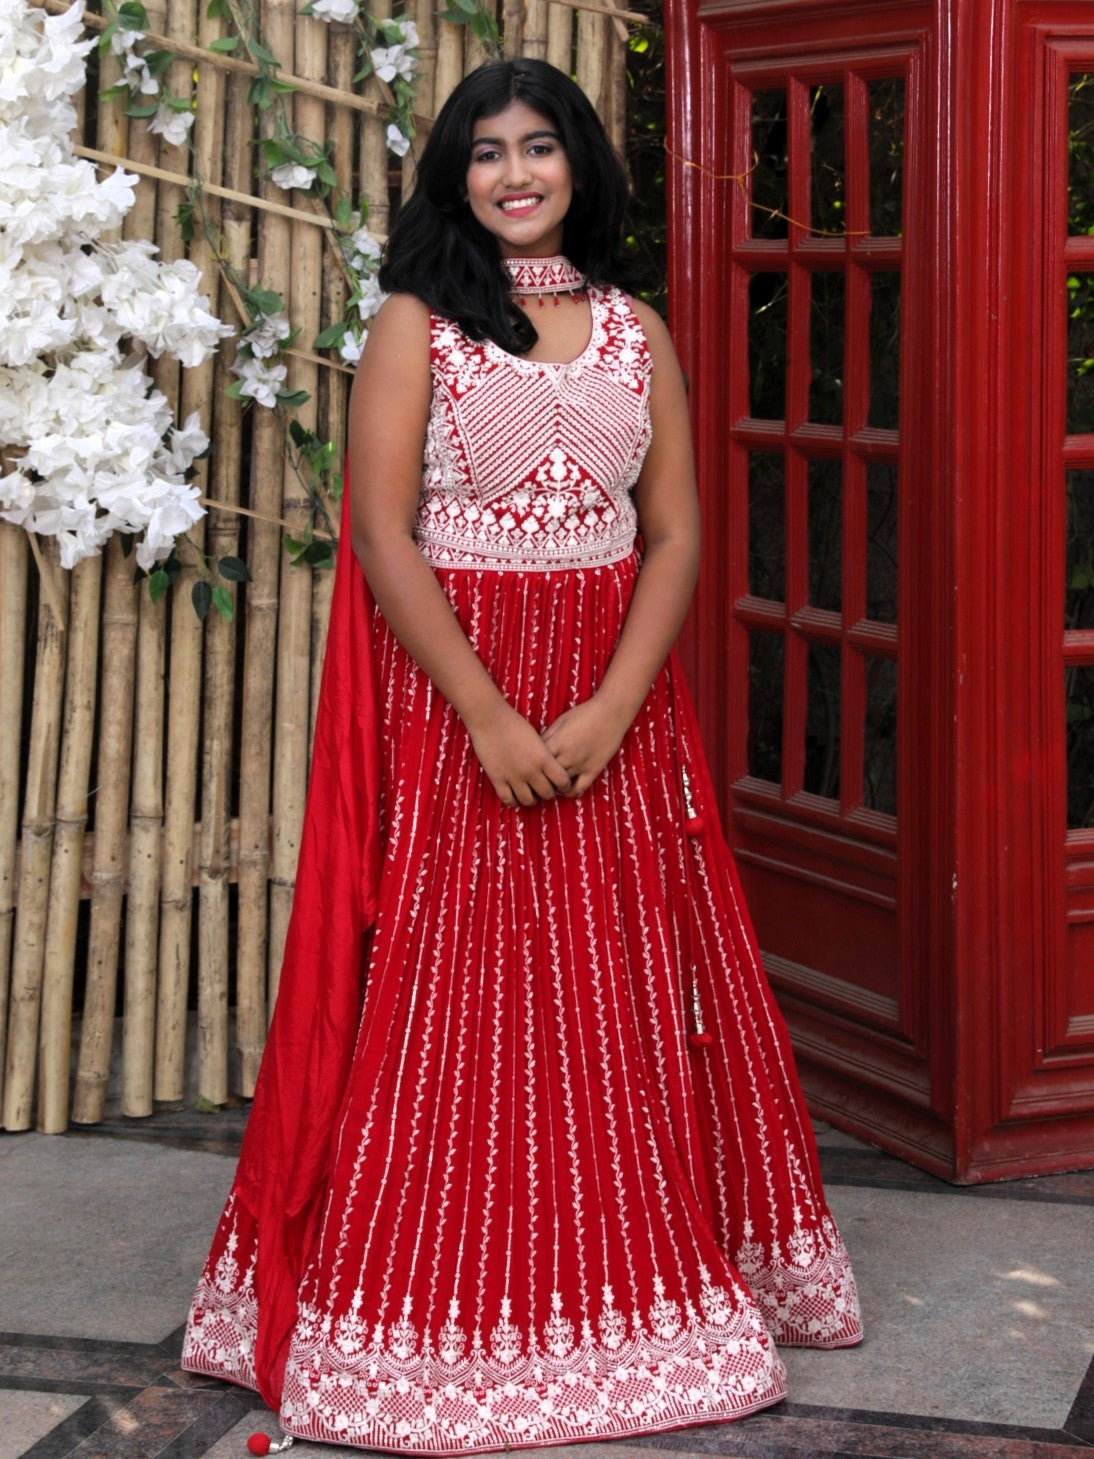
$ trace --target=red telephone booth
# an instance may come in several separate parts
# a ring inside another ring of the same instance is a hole
[[[973,1182],[1094,1164],[1094,6],[1074,0],[667,0],[673,325],[691,387],[705,518],[704,571],[685,650],[724,811],[772,981],[791,1027],[807,1092],[816,1113],[945,1177]]]

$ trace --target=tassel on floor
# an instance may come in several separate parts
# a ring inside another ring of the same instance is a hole
[[[277,1442],[272,1441],[268,1435],[260,1431],[255,1431],[248,1440],[247,1446],[250,1453],[260,1456],[285,1452],[291,1447],[294,1441],[293,1436],[287,1435]]]

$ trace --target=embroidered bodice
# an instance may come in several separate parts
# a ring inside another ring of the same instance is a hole
[[[434,566],[526,571],[595,566],[620,560],[632,551],[637,523],[631,494],[649,444],[650,353],[643,329],[625,295],[617,289],[589,289],[592,329],[585,349],[569,364],[550,364],[509,354],[491,341],[474,342],[452,321],[436,315],[431,318],[432,399],[415,533],[421,552]]]

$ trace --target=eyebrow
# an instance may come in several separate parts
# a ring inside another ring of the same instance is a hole
[[[521,144],[545,137],[560,141],[560,137],[554,130],[542,129],[524,135],[517,139]],[[504,139],[500,138],[479,136],[473,139],[472,146],[475,147],[486,144],[498,146],[504,145]]]

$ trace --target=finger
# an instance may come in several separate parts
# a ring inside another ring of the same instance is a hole
[[[530,807],[536,804],[537,800],[537,796],[535,791],[531,785],[527,783],[522,783],[512,787],[514,795],[519,804],[525,807]]]
[[[492,784],[503,806],[508,809],[512,809],[515,804],[515,799],[512,791],[508,783],[504,781],[499,782],[492,780]]]
[[[572,784],[572,775],[565,765],[553,757],[551,763],[544,767],[543,776],[552,787],[551,794],[558,792],[566,792]]]

